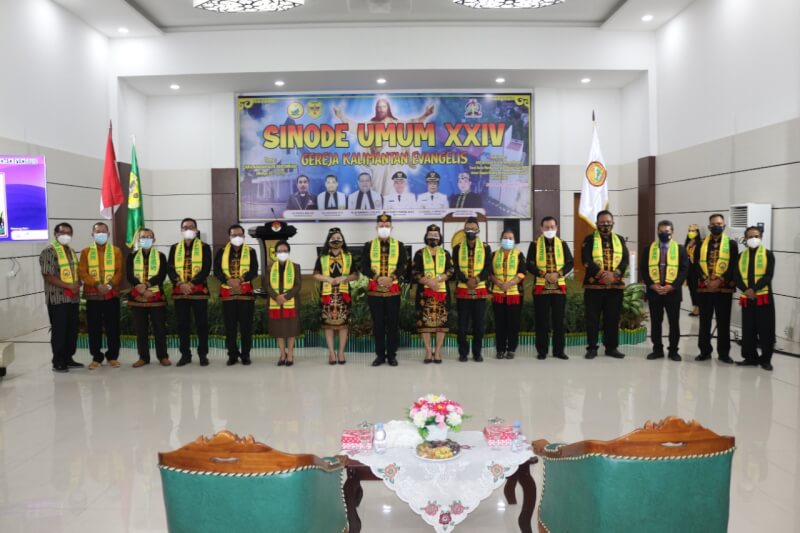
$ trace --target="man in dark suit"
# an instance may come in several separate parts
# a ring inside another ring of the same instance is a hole
[[[449,203],[451,208],[483,208],[483,204],[481,196],[479,194],[471,192],[471,179],[470,174],[466,172],[463,172],[458,175],[458,185],[460,193],[450,197]]]
[[[296,185],[298,192],[290,196],[287,203],[286,210],[317,210],[318,208],[315,197],[309,193],[309,188],[310,182],[308,177],[304,175],[299,175],[296,181]]]
[[[674,226],[669,220],[663,220],[658,223],[657,229],[658,239],[651,243],[647,253],[642,254],[640,261],[640,271],[643,284],[647,287],[646,298],[649,305],[653,350],[647,357],[648,361],[664,358],[662,335],[662,324],[665,310],[669,326],[669,339],[668,356],[671,361],[682,361],[678,351],[678,345],[680,337],[679,315],[682,298],[682,286],[687,277],[689,269],[689,259],[684,246],[680,245],[673,238]]]

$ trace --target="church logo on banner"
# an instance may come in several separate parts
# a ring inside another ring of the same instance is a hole
[[[602,186],[605,182],[607,175],[607,170],[601,162],[596,161],[592,161],[588,166],[585,172],[585,175],[591,185],[597,187]]]
[[[579,216],[594,228],[598,212],[608,208],[608,191],[607,170],[604,164],[604,160],[600,146],[597,123],[593,111],[592,118],[592,140],[582,185],[579,209]]]

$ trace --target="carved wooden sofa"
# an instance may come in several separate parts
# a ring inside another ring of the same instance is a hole
[[[534,441],[534,450],[543,460],[543,485],[538,518],[539,531],[551,533],[626,533],[630,532],[669,533],[682,532],[722,533],[727,532],[731,467],[735,438],[716,434],[694,421],[688,422],[676,417],[668,417],[658,423],[648,422],[642,428],[610,441],[588,440],[571,444],[552,444],[544,440]]]
[[[251,435],[243,438],[224,430],[209,438],[203,437],[172,452],[158,454],[169,533],[299,533],[303,532],[340,533],[348,531],[342,488],[342,464],[336,459],[324,459],[308,454],[287,454],[255,441]]]

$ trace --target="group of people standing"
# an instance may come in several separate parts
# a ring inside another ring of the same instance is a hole
[[[351,309],[350,284],[362,275],[368,279],[367,297],[372,319],[376,356],[371,366],[397,366],[401,285],[410,270],[410,281],[416,285],[415,308],[416,327],[424,339],[425,363],[439,364],[452,301],[456,299],[459,362],[481,361],[486,311],[490,299],[495,319],[497,359],[513,359],[517,350],[526,273],[532,274],[537,358],[546,359],[551,345],[553,358],[568,359],[564,351],[567,278],[575,262],[568,244],[558,237],[558,221],[552,216],[540,220],[540,236],[530,244],[526,260],[511,230],[504,230],[496,252],[481,238],[477,218],[466,219],[463,240],[448,253],[440,227],[433,223],[426,228],[423,245],[409,262],[404,244],[392,236],[392,217],[384,212],[377,218],[376,237],[363,245],[359,270],[339,228],[330,229],[312,275],[320,284],[320,313],[331,365],[344,364]],[[253,281],[259,274],[258,254],[244,243],[244,228],[236,223],[229,228],[229,241],[213,255],[210,246],[199,239],[196,220],[186,217],[181,223],[181,240],[171,246],[167,256],[155,249],[155,233],[146,227],[139,230],[137,248],[123,263],[121,250],[108,242],[109,228],[103,221],[92,226],[93,243],[78,256],[70,246],[73,229],[67,222],[55,226],[55,239],[40,255],[52,333],[53,371],[64,372],[83,365],[73,360],[77,345],[79,297],[84,289],[92,370],[104,363],[119,367],[120,288],[124,275],[131,287],[127,302],[134,320],[139,358],[133,365],[137,369],[150,363],[150,329],[160,365],[171,366],[167,350],[165,280],[170,278],[179,338],[180,367],[192,362],[190,339],[192,317],[198,338],[197,353],[201,366],[208,366],[208,277],[213,273],[220,283],[229,367],[239,362],[249,366],[255,301]],[[717,213],[710,218],[709,237],[682,245],[673,240],[673,224],[665,220],[658,223],[658,236],[641,259],[640,267],[650,309],[653,350],[648,359],[664,358],[661,324],[666,313],[669,324],[668,358],[679,361],[679,313],[684,281],[695,279],[700,318],[699,361],[711,359],[711,321],[716,315],[718,360],[731,364],[729,332],[732,294],[738,287],[743,320],[743,365],[771,368],[775,321],[771,289],[775,256],[761,245],[761,229],[752,226],[745,233],[747,248],[740,254],[736,242],[725,235],[724,217]],[[619,349],[619,325],[629,254],[624,241],[613,231],[614,217],[608,210],[597,214],[596,231],[586,237],[581,248],[588,360],[596,357],[601,323],[606,357],[624,358]],[[302,285],[301,266],[290,259],[291,246],[284,240],[275,245],[276,258],[265,273],[269,333],[278,340],[280,366],[293,366],[295,339],[300,332],[298,302]],[[101,351],[103,332],[107,339],[106,352]]]

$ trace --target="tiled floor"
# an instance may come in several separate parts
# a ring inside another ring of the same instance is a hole
[[[223,353],[213,353],[211,366],[129,368],[135,357],[130,350],[122,354],[124,368],[54,374],[50,370],[46,330],[19,339],[34,342],[17,345],[17,360],[0,383],[0,532],[127,532],[166,531],[156,453],[176,448],[196,437],[226,428],[241,434],[249,433],[281,450],[325,455],[337,451],[340,430],[365,420],[401,418],[410,401],[426,392],[442,392],[460,401],[474,417],[465,426],[479,430],[492,415],[521,420],[526,436],[557,441],[611,438],[633,430],[647,420],[673,415],[696,419],[718,433],[735,435],[737,442],[731,490],[731,532],[800,532],[800,359],[776,355],[775,372],[695,362],[645,361],[649,346],[622,347],[628,358],[620,361],[601,356],[592,362],[582,359],[582,349],[569,349],[570,361],[537,360],[527,351],[514,360],[458,363],[450,352],[443,365],[421,365],[419,353],[403,353],[398,368],[371,368],[369,355],[350,355],[348,365],[329,367],[322,349],[299,351],[294,368],[276,368],[274,352],[256,354],[253,366],[225,368]],[[360,509],[365,531],[426,531],[421,520],[379,483],[369,483]],[[516,510],[495,493],[455,531],[468,532],[516,531]],[[684,355],[696,355],[696,337],[684,338]],[[697,322],[684,316],[685,331],[696,332]],[[780,343],[785,348],[798,353],[798,347]]]

